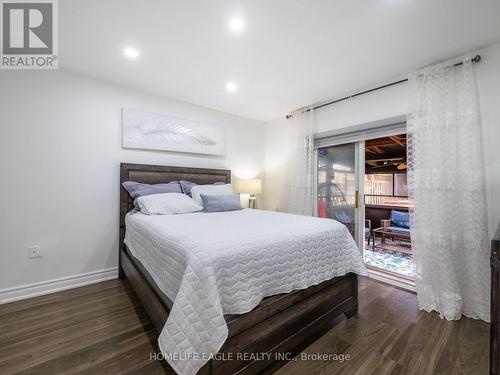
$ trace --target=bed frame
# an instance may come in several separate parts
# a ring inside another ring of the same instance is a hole
[[[246,314],[225,316],[229,331],[228,338],[220,350],[220,359],[210,361],[200,369],[199,374],[263,374],[272,373],[285,364],[309,345],[320,337],[336,324],[340,315],[344,314],[349,318],[357,312],[358,302],[357,275],[350,273],[344,276],[334,278],[309,288],[266,298],[255,308]],[[125,216],[133,207],[133,202],[126,190],[121,186],[120,201],[119,278],[128,278],[158,332],[161,331],[167,319],[172,302],[160,298],[154,286],[149,283],[139,268],[134,263],[126,251],[126,246],[123,242],[125,231]],[[200,184],[208,184],[216,182],[230,183],[232,173],[228,170],[191,168],[121,163],[121,182],[132,181],[147,183],[162,183],[178,180],[188,180]],[[244,358],[236,353],[270,353],[269,360],[250,358]],[[227,359],[232,355],[232,360]]]

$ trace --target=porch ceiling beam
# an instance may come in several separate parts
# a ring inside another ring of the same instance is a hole
[[[396,136],[390,136],[389,138],[395,142],[399,145],[403,147],[406,147],[406,144]]]

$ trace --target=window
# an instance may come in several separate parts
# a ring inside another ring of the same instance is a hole
[[[366,174],[364,183],[365,195],[365,204],[372,205],[379,205],[402,206],[406,207],[410,206],[408,198],[407,185],[407,175],[404,173],[388,173],[384,174]]]

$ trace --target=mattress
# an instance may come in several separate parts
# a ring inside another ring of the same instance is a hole
[[[138,213],[127,215],[125,242],[133,256],[140,262],[159,288],[174,303],[158,341],[161,351],[165,353],[167,361],[178,374],[194,374],[217,353],[227,337],[228,331],[224,314],[242,314],[254,309],[264,297],[309,287],[350,272],[365,275],[366,271],[360,252],[346,227],[335,220],[309,217],[259,210],[244,210],[227,212],[148,216]]]

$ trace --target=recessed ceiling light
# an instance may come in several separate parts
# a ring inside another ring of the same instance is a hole
[[[234,93],[238,90],[238,86],[233,82],[228,82],[226,85],[226,91],[229,93]]]
[[[232,18],[229,23],[229,28],[232,30],[237,32],[243,30],[245,26],[244,22],[241,18],[235,17],[236,18]]]
[[[126,56],[132,59],[138,58],[139,54],[138,50],[132,47],[126,47],[123,52],[125,55]]]

